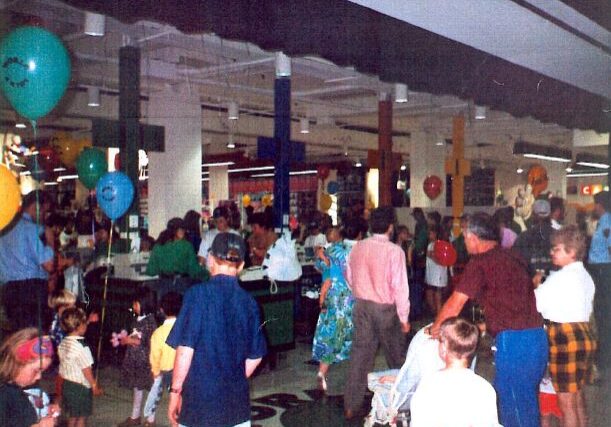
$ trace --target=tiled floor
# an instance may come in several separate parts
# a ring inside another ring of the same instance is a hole
[[[347,362],[332,366],[329,376],[329,396],[322,399],[316,388],[317,366],[307,363],[310,359],[310,345],[305,337],[297,341],[296,349],[282,354],[274,371],[266,369],[251,380],[251,389],[253,409],[253,425],[265,427],[290,426],[300,427],[321,426],[363,425],[361,422],[345,423],[342,416],[342,403],[341,399],[347,367]],[[102,427],[113,426],[127,417],[131,408],[131,392],[117,386],[119,373],[118,368],[105,368],[100,371],[101,383],[105,390],[105,395],[95,399],[95,413],[89,420],[89,426]],[[609,427],[611,401],[610,374],[605,378],[601,378],[597,385],[588,386],[586,392],[591,421],[590,427]],[[491,356],[485,345],[478,353],[477,373],[491,380],[494,374]],[[164,396],[158,413],[157,426],[168,426],[166,412],[168,396]],[[386,369],[384,359],[380,354],[376,362],[376,369]]]

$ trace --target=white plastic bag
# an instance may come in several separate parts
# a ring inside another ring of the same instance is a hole
[[[300,278],[302,274],[302,269],[298,259],[294,240],[292,240],[289,233],[285,232],[269,249],[263,263],[264,268],[266,268],[266,273],[269,279],[273,281],[294,281]]]

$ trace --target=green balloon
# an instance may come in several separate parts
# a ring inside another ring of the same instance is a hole
[[[99,179],[108,172],[108,166],[105,153],[95,148],[86,148],[80,154],[76,162],[76,167],[79,178],[83,185],[89,189],[95,188]]]
[[[56,105],[62,97],[67,87],[70,77],[71,68],[69,55],[61,40],[54,34],[44,29],[30,26],[24,26],[16,29],[3,38],[0,44],[0,88],[9,102],[20,115],[33,121],[48,114]]]

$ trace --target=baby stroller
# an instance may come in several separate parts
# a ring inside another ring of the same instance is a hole
[[[407,353],[405,362],[400,370],[395,369],[377,372],[368,373],[368,388],[374,393],[371,410],[364,423],[364,427],[372,427],[377,424],[404,427],[409,426],[410,415],[409,411],[411,399],[422,377],[430,373],[444,368],[445,364],[439,355],[439,341],[424,332],[431,325],[427,325],[418,331],[410,343]],[[395,382],[384,382],[380,380],[387,376],[395,376]],[[475,369],[476,357],[472,361],[471,369]]]

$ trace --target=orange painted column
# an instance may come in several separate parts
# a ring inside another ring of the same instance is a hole
[[[379,167],[379,206],[392,206],[391,195],[392,163],[392,103],[389,96],[385,94],[380,97],[378,117],[379,123],[378,135]]]

